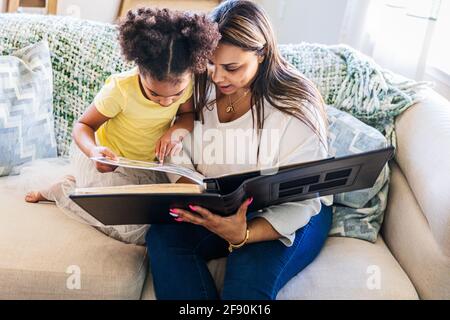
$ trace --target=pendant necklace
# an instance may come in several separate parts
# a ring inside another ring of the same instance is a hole
[[[236,104],[240,101],[245,97],[246,97],[250,90],[247,90],[243,95],[233,102],[231,100],[231,96],[228,96],[228,104],[226,109],[226,113],[234,113],[236,112],[235,108]]]

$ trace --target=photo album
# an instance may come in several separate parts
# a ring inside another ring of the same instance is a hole
[[[242,202],[251,197],[255,198],[248,211],[259,210],[272,205],[353,191],[372,187],[384,167],[394,154],[394,147],[381,149],[343,157],[325,159],[311,162],[288,165],[277,168],[244,172],[216,177],[204,177],[197,172],[181,166],[131,160],[120,158],[115,161],[101,157],[93,160],[111,165],[144,170],[152,170],[174,174],[191,179],[193,184],[162,184],[121,186],[77,189],[70,195],[71,199],[105,225],[119,225],[169,223],[173,221],[167,213],[172,208],[188,209],[189,205],[201,206],[217,214],[225,216],[235,214]]]

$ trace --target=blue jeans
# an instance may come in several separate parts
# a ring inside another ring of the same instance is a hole
[[[280,289],[292,278],[312,262],[319,253],[327,238],[332,222],[332,208],[322,205],[321,212],[313,217],[307,225],[297,231],[293,246],[287,247],[278,240],[247,244],[243,247],[234,251],[230,254],[228,250],[228,243],[217,235],[200,226],[185,223],[152,225],[146,237],[150,260],[150,266],[153,277],[154,287],[157,299],[188,300],[218,299],[231,300],[258,300],[275,299]],[[217,290],[213,279],[207,267],[207,261],[228,256],[223,290],[220,296]]]

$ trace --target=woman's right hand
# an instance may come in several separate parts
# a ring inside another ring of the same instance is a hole
[[[113,151],[112,151],[106,147],[101,146],[97,146],[93,148],[90,151],[89,157],[104,157],[108,158],[112,160],[116,160],[118,158],[117,157]],[[96,169],[100,172],[103,173],[113,172],[118,167],[94,161]]]

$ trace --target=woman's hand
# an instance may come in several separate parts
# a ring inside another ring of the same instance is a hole
[[[108,158],[112,160],[116,160],[118,158],[117,157],[114,152],[109,149],[106,147],[101,146],[97,146],[93,148],[92,148],[89,153],[89,157],[104,157]],[[113,172],[117,167],[118,166],[114,166],[94,161],[96,169],[100,172],[103,173]]]
[[[197,214],[194,214],[188,211],[180,209],[171,209],[171,215],[175,217],[177,222],[185,222],[203,226],[212,232],[216,234],[225,240],[233,244],[238,244],[245,240],[247,228],[247,220],[246,215],[248,207],[252,202],[254,198],[250,198],[243,203],[235,214],[227,217],[223,217],[215,214],[204,208],[196,206],[189,206],[191,210]]]

